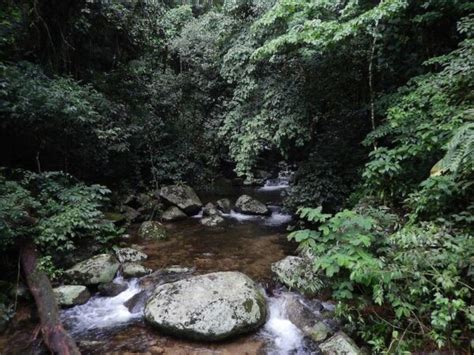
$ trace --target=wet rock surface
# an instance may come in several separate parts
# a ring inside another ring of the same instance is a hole
[[[160,223],[155,221],[146,221],[141,224],[141,225],[139,229],[138,234],[141,238],[149,240],[158,240],[165,239],[166,237],[166,230],[164,226]]]
[[[182,220],[187,218],[188,217],[182,210],[175,206],[171,206],[166,210],[162,213],[161,219],[166,222],[173,222]]]
[[[231,212],[232,206],[230,199],[226,198],[222,199],[218,199],[220,200],[216,201],[216,205],[217,209],[224,213],[228,214]]]

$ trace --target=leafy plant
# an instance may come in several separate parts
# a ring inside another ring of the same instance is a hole
[[[3,249],[16,245],[20,245],[23,238],[32,240],[51,256],[57,253],[65,253],[74,249],[76,244],[88,238],[95,242],[103,244],[117,236],[119,232],[110,221],[106,221],[100,209],[107,201],[109,190],[99,185],[89,186],[78,182],[69,175],[63,173],[51,172],[39,174],[28,172],[15,172],[10,179],[4,170],[0,180],[0,229],[2,236],[0,243]]]

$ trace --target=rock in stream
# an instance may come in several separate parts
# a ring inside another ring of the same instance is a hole
[[[145,306],[145,320],[158,329],[172,335],[204,341],[213,341],[225,339],[236,335],[249,332],[258,328],[266,321],[266,302],[262,291],[250,278],[239,272],[217,272],[209,274],[197,276],[172,283],[162,285],[157,287]]]

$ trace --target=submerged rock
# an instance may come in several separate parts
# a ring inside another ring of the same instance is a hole
[[[362,354],[361,350],[358,347],[352,339],[343,332],[342,331],[337,333],[329,339],[319,345],[320,348],[323,354],[331,355],[335,354],[356,355]]]
[[[218,215],[213,215],[211,216],[202,218],[200,221],[201,224],[210,227],[215,227],[225,222],[224,218]]]
[[[153,271],[150,269],[146,268],[142,265],[135,263],[126,263],[122,265],[122,273],[124,277],[125,278],[129,278],[140,277],[151,273]]]
[[[166,237],[166,230],[164,226],[160,223],[155,221],[147,221],[142,223],[139,229],[138,234],[141,238],[151,240],[156,240],[165,239]]]
[[[220,200],[216,201],[217,210],[218,209],[222,212],[228,214],[230,213],[232,208],[232,204],[230,200],[226,198],[222,199],[218,199]]]
[[[193,215],[198,213],[202,207],[202,203],[198,196],[192,188],[186,185],[169,185],[161,188],[159,193],[160,197],[172,204],[178,207],[182,210],[189,215]]]
[[[255,215],[270,215],[271,211],[266,205],[259,201],[247,195],[241,195],[236,202],[235,209],[236,211],[244,214]]]
[[[131,248],[118,248],[115,250],[115,254],[117,258],[120,263],[131,262],[136,262],[146,260],[148,256],[144,253],[135,249]]]
[[[112,281],[120,265],[117,259],[113,256],[109,254],[100,254],[74,265],[71,269],[65,271],[64,276],[69,282],[75,285],[94,285],[102,283],[106,283]]]
[[[176,206],[172,206],[165,211],[164,211],[161,217],[162,221],[170,222],[182,220],[187,218],[188,216]]]
[[[78,285],[65,285],[53,289],[54,294],[58,305],[68,307],[84,304],[90,299],[91,295],[89,291],[86,286]]]
[[[107,297],[112,297],[116,296],[126,290],[129,287],[124,283],[119,283],[115,282],[111,281],[113,282],[98,285],[98,290],[100,294],[101,295]]]
[[[216,341],[255,330],[263,324],[266,318],[266,304],[264,296],[261,290],[250,278],[239,272],[218,272],[194,277],[172,283],[165,284],[157,287],[145,306],[145,318],[148,322],[162,331],[176,336],[205,341]]]

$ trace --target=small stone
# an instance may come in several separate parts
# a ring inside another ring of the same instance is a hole
[[[200,222],[203,225],[210,227],[215,227],[225,222],[224,218],[218,215],[215,215],[207,217],[201,219]]]
[[[53,290],[57,303],[61,306],[69,307],[86,303],[91,297],[90,293],[86,287],[81,285],[65,285],[53,289]]]
[[[150,269],[146,268],[142,265],[134,263],[126,263],[122,265],[122,273],[124,277],[125,278],[129,278],[140,277],[151,273],[153,271]]]
[[[148,256],[144,253],[135,249],[131,248],[117,248],[115,251],[116,256],[120,263],[131,262],[136,262],[146,260]]]
[[[101,284],[98,286],[98,290],[101,295],[107,297],[112,297],[116,296],[126,290],[128,287],[126,284],[122,283],[117,283],[112,281],[112,282]]]
[[[247,276],[238,272],[218,272],[192,277],[179,281],[158,286],[146,304],[144,313],[146,321],[163,332],[178,336],[204,341],[214,341],[221,340],[258,329],[266,320],[266,304],[264,296],[260,288]]]
[[[203,209],[203,213],[202,213],[204,217],[219,216],[219,212],[217,209],[213,204],[209,202],[209,203],[205,205]]]
[[[166,230],[164,226],[160,223],[155,221],[147,221],[142,223],[139,229],[138,233],[141,238],[151,240],[156,240],[165,239],[166,237]]]
[[[246,195],[242,195],[237,199],[235,207],[236,211],[244,214],[255,215],[270,215],[271,211],[266,205],[250,196]]]

